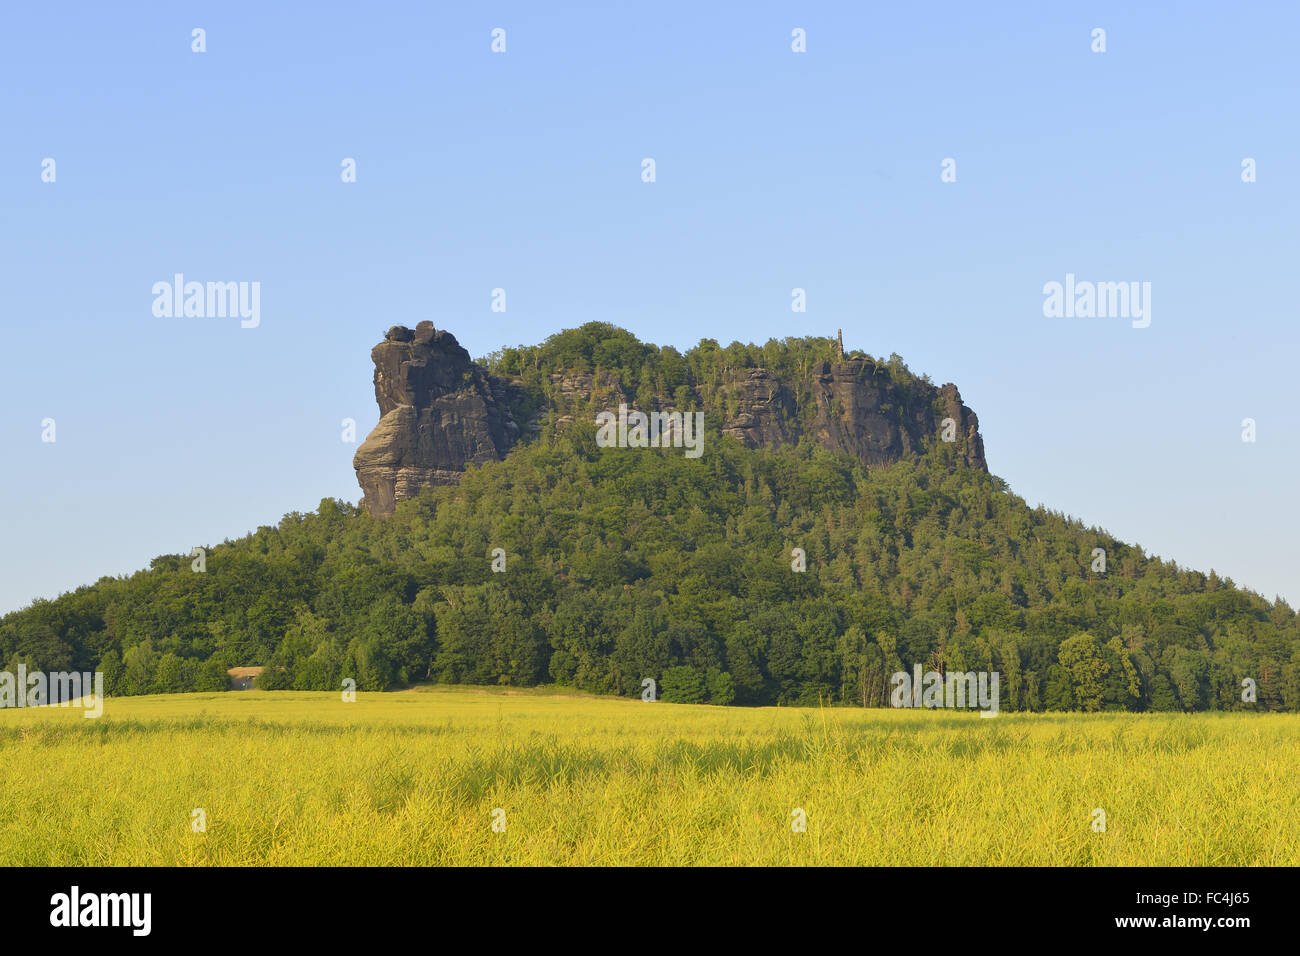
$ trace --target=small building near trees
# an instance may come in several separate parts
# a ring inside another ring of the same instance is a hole
[[[231,690],[246,690],[253,689],[256,679],[264,669],[261,665],[251,667],[237,667],[228,669],[227,673]]]

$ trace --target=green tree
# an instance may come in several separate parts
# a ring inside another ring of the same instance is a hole
[[[1097,711],[1101,709],[1104,679],[1111,669],[1102,653],[1102,647],[1094,636],[1084,631],[1062,641],[1058,651],[1059,664],[1067,673],[1074,699],[1079,707],[1085,711]]]
[[[229,689],[229,681],[225,662],[220,656],[214,656],[201,663],[196,673],[194,689],[199,692],[214,692],[225,691]]]
[[[254,686],[260,690],[281,690],[292,689],[294,685],[294,677],[288,667],[274,662],[265,666],[262,672],[255,677]]]
[[[704,674],[692,667],[686,666],[677,666],[666,669],[663,673],[660,683],[659,699],[666,702],[673,703],[700,704],[705,702],[708,691]]]
[[[182,660],[174,653],[168,652],[159,657],[153,679],[151,693],[178,693],[187,691],[183,677]]]
[[[298,690],[336,691],[341,689],[340,667],[344,656],[342,652],[332,640],[325,640],[320,643],[310,657],[298,664],[295,670],[293,687]]]
[[[118,695],[123,673],[123,666],[120,655],[115,649],[111,648],[105,652],[100,661],[99,668],[103,676],[104,693],[108,696]]]
[[[1163,671],[1154,677],[1152,684],[1150,709],[1153,711],[1164,712],[1180,710],[1180,706],[1168,676]]]
[[[1054,664],[1049,667],[1046,688],[1044,698],[1044,707],[1050,711],[1066,711],[1075,709],[1076,703],[1073,692],[1069,670],[1061,664]]]
[[[868,704],[869,689],[869,682],[872,675],[868,651],[869,643],[865,634],[861,628],[855,625],[848,628],[839,638],[838,651],[840,658],[841,683],[840,694],[841,700],[855,702],[865,708]]]
[[[705,681],[708,703],[725,706],[733,704],[735,700],[735,687],[731,674],[716,668],[707,668]]]
[[[138,695],[150,693],[154,685],[154,675],[159,657],[153,648],[151,639],[145,641],[127,649],[123,656],[123,673],[119,684],[120,692],[124,695]]]

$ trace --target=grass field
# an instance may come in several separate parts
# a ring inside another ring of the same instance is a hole
[[[328,693],[248,692],[109,699],[99,720],[55,708],[0,711],[0,865],[847,864],[1300,865],[1300,717],[1292,715],[998,715],[859,709],[712,708],[527,691],[437,687],[390,694],[359,694],[354,704]],[[1106,832],[1093,832],[1094,808],[1106,812]],[[207,831],[193,832],[192,811],[202,808]],[[792,829],[796,807],[806,812],[806,831]],[[504,833],[491,829],[496,808],[504,810]]]

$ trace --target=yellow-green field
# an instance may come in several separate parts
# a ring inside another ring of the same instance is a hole
[[[924,711],[711,708],[536,692],[440,687],[391,694],[359,694],[355,704],[326,693],[248,692],[109,699],[99,720],[53,708],[0,711],[0,865],[455,864],[868,864],[1275,865],[1300,863],[1300,717],[1289,715],[975,715]],[[207,832],[192,832],[192,811],[203,809]],[[1094,808],[1106,812],[1106,832],[1093,832]],[[796,807],[806,812],[806,832],[791,829]],[[505,832],[491,829],[496,808],[504,810]]]

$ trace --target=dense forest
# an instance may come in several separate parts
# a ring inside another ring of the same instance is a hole
[[[1002,710],[1300,710],[1300,631],[1294,611],[1210,574],[1184,569],[1058,513],[1028,506],[997,477],[961,465],[952,446],[936,441],[924,455],[868,471],[857,460],[810,445],[746,450],[708,419],[705,456],[695,460],[671,450],[599,448],[590,419],[550,424],[499,462],[469,470],[459,485],[428,489],[382,521],[343,501],[324,499],[314,514],[295,513],[246,537],[208,547],[202,574],[187,555],[163,555],[135,574],[100,582],[0,618],[0,660],[7,669],[102,670],[110,695],[225,689],[227,667],[265,664],[261,687],[336,690],[350,676],[361,690],[387,689],[425,680],[512,685],[555,683],[600,693],[639,696],[643,677],[657,680],[662,700],[724,704],[887,704],[890,674],[911,669],[999,671]],[[585,327],[536,347],[504,350],[482,361],[496,373],[519,377],[535,395],[551,387],[550,371],[617,369],[628,396],[706,389],[723,364],[773,367],[830,357],[828,338],[723,348],[707,341],[684,355]],[[1242,703],[1242,678],[1257,682],[1258,703]],[[885,366],[897,378],[912,377],[896,355]],[[794,571],[794,548],[806,553],[806,571]],[[1105,550],[1106,571],[1094,570],[1096,547]]]

